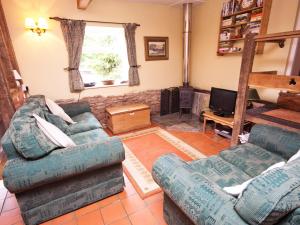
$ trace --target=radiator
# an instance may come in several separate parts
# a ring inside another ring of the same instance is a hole
[[[192,113],[198,116],[200,116],[200,113],[205,110],[208,110],[209,106],[210,93],[195,92],[194,95],[194,99],[193,104]]]

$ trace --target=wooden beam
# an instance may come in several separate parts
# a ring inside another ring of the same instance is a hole
[[[299,92],[300,92],[300,76],[279,75],[266,74],[262,73],[251,73],[249,79],[249,86],[253,87],[266,88],[282,89],[290,91]]]
[[[231,146],[237,145],[239,142],[238,134],[239,136],[243,130],[243,126],[244,124],[247,105],[248,95],[248,82],[249,76],[252,71],[252,68],[255,54],[256,44],[254,37],[255,37],[255,34],[249,33],[246,37],[245,39],[244,48],[240,73],[238,92],[235,111],[234,120],[233,130],[231,142]]]
[[[0,2],[0,35],[7,54],[5,60],[7,60],[11,67],[16,70],[20,73],[20,72],[16,57],[13,47],[8,28],[4,12],[1,1]],[[17,86],[12,72],[10,70],[10,72],[6,74],[6,78],[9,84],[9,87],[12,88],[16,88]],[[4,54],[1,54],[1,56],[2,58]]]
[[[77,0],[77,8],[82,10],[86,10],[92,1],[93,0]]]
[[[259,35],[255,37],[255,41],[260,42],[265,42],[278,40],[282,40],[290,38],[296,38],[300,37],[300,30],[296,30],[296,31],[283,32],[270,34],[263,35]]]
[[[262,18],[260,27],[260,35],[264,35],[268,33],[267,32],[269,21],[272,5],[272,0],[264,0],[263,5]],[[259,43],[258,43],[256,50],[256,53],[259,54],[263,54],[264,50],[265,43],[263,42]]]

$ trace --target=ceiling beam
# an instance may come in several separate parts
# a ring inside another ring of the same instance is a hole
[[[82,10],[86,10],[92,1],[93,0],[77,0],[77,8]]]

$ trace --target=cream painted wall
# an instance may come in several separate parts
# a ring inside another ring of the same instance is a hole
[[[212,0],[195,7],[193,13],[192,53],[191,84],[196,87],[209,90],[212,86],[230,89],[237,90],[241,60],[241,55],[216,56],[217,47],[218,33],[220,18],[220,14],[223,0]],[[273,0],[268,31],[268,33],[280,32],[293,30],[297,10],[298,0]],[[258,71],[277,70],[279,74],[284,74],[289,48],[289,41],[283,49],[281,49],[275,44],[266,44],[264,55],[257,55],[255,59],[253,70]],[[263,89],[265,90],[259,90],[262,98],[272,101],[276,101],[278,95],[278,91]]]
[[[122,22],[135,22],[142,25],[137,30],[136,38],[138,62],[141,66],[140,73],[141,85],[136,87],[121,86],[117,87],[90,89],[83,92],[81,97],[99,95],[108,96],[153,89],[158,89],[180,85],[182,78],[182,12],[181,7],[172,7],[161,5],[136,3],[132,3],[122,0],[95,0],[86,11],[77,10],[75,0],[2,0],[3,5],[11,36],[19,64],[22,75],[26,84],[29,86],[31,94],[35,94],[42,93],[55,100],[60,99],[77,98],[79,94],[74,94],[70,93],[68,83],[68,74],[62,69],[68,65],[67,54],[60,27],[58,22],[49,20],[49,31],[40,37],[30,32],[24,30],[24,21],[26,17],[42,17],[57,16],[78,19],[96,20]],[[170,56],[168,61],[145,61],[144,56],[144,36],[168,36],[170,44]]]

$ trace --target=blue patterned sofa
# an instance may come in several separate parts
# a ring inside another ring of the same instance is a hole
[[[33,96],[16,112],[11,121],[10,126],[1,140],[3,148],[7,156],[8,160],[5,165],[3,174],[4,184],[11,193],[15,193],[21,212],[21,214],[26,224],[38,224],[84,206],[122,191],[124,184],[122,162],[125,158],[123,146],[119,138],[115,137],[110,137],[106,134],[101,125],[91,112],[89,105],[86,103],[73,103],[62,106],[72,119],[78,123],[70,126],[49,112],[45,104],[44,96]],[[32,116],[33,112],[55,124],[70,136],[77,146],[68,148],[54,149],[48,152],[43,152],[42,149],[50,145],[44,138],[37,127],[35,120]],[[24,158],[20,153],[20,148],[25,148],[29,149],[31,154],[27,154]]]
[[[164,192],[164,218],[169,225],[232,225],[261,224],[300,225],[300,159],[287,163],[284,167],[275,169],[268,173],[260,174],[266,169],[277,162],[286,161],[300,149],[300,133],[286,131],[279,128],[263,125],[255,125],[252,129],[248,143],[224,150],[219,155],[189,162],[185,162],[173,154],[163,156],[156,161],[153,167],[152,174],[155,180],[162,188]],[[245,190],[240,198],[234,197],[225,192],[222,188],[240,184],[255,177]]]

